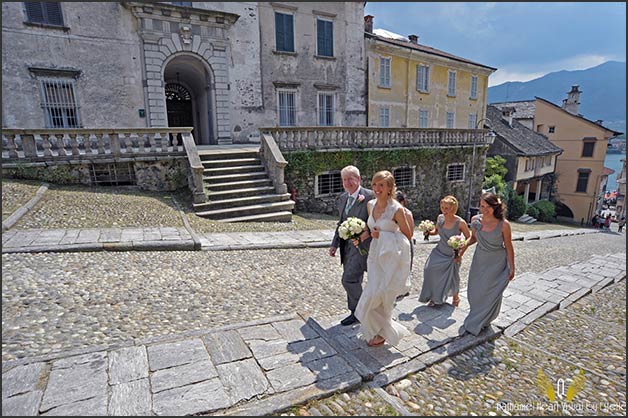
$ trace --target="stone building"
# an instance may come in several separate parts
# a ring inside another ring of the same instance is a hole
[[[3,128],[99,128],[193,126],[195,141],[202,145],[259,142],[259,128],[263,126],[365,125],[365,102],[363,26],[363,2],[300,3],[222,2],[99,2],[88,3],[52,2],[4,2],[2,6],[3,78]]]

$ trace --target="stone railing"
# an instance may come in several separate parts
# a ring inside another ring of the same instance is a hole
[[[490,131],[483,129],[438,129],[404,128],[343,127],[272,127],[259,129],[261,132],[271,135],[281,151],[322,150],[406,148],[427,147],[473,146],[490,145],[494,138],[486,134]]]
[[[284,170],[287,164],[287,163],[275,141],[271,135],[262,133],[261,138],[260,154],[262,158],[263,163],[271,177],[275,188],[276,193],[287,193],[287,186],[284,181]]]

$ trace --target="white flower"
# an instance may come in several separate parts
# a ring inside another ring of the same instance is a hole
[[[422,220],[418,227],[420,231],[424,232],[428,232],[433,230],[436,228],[435,227],[434,223],[430,220]]]

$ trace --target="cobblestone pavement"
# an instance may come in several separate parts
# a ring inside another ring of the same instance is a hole
[[[548,314],[517,335],[486,342],[381,389],[364,386],[351,391],[290,408],[280,415],[362,415],[472,415],[476,416],[497,415],[626,415],[626,280],[583,298],[568,307]],[[540,369],[555,387],[557,379],[564,379],[567,391],[580,370],[584,371],[584,387],[570,402],[563,396],[552,403],[536,384]]]
[[[27,203],[30,199],[36,195],[36,193],[40,186],[41,182],[29,181],[17,182],[10,180],[2,179],[2,219],[3,221],[19,208]]]
[[[304,312],[318,316],[331,316],[346,313],[346,296],[340,283],[342,271],[337,258],[329,257],[325,248],[303,249],[194,252],[190,251],[8,254],[3,254],[2,308],[3,320],[2,357],[6,360],[95,345],[113,344],[134,339],[202,329],[292,312]],[[537,272],[588,258],[592,255],[625,252],[623,236],[612,234],[591,234],[531,241],[515,242],[517,272]],[[415,253],[412,293],[415,299],[422,285],[422,267],[433,245],[417,245]],[[461,287],[465,287],[473,247],[464,258],[461,269]]]

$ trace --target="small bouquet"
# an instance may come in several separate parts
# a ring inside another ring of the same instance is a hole
[[[349,217],[339,226],[338,231],[340,238],[346,240],[353,239],[357,239],[366,229],[366,223],[362,219],[355,217]],[[366,255],[367,251],[361,248],[359,250],[361,255]]]
[[[424,236],[424,240],[427,241],[429,240],[429,233],[435,229],[435,227],[434,223],[430,220],[424,220],[418,225],[419,230],[423,232]]]
[[[452,248],[454,251],[454,256],[457,258],[459,255],[459,250],[466,245],[466,240],[464,236],[465,235],[459,234],[461,235],[455,235],[449,238],[447,242],[448,246]]]

